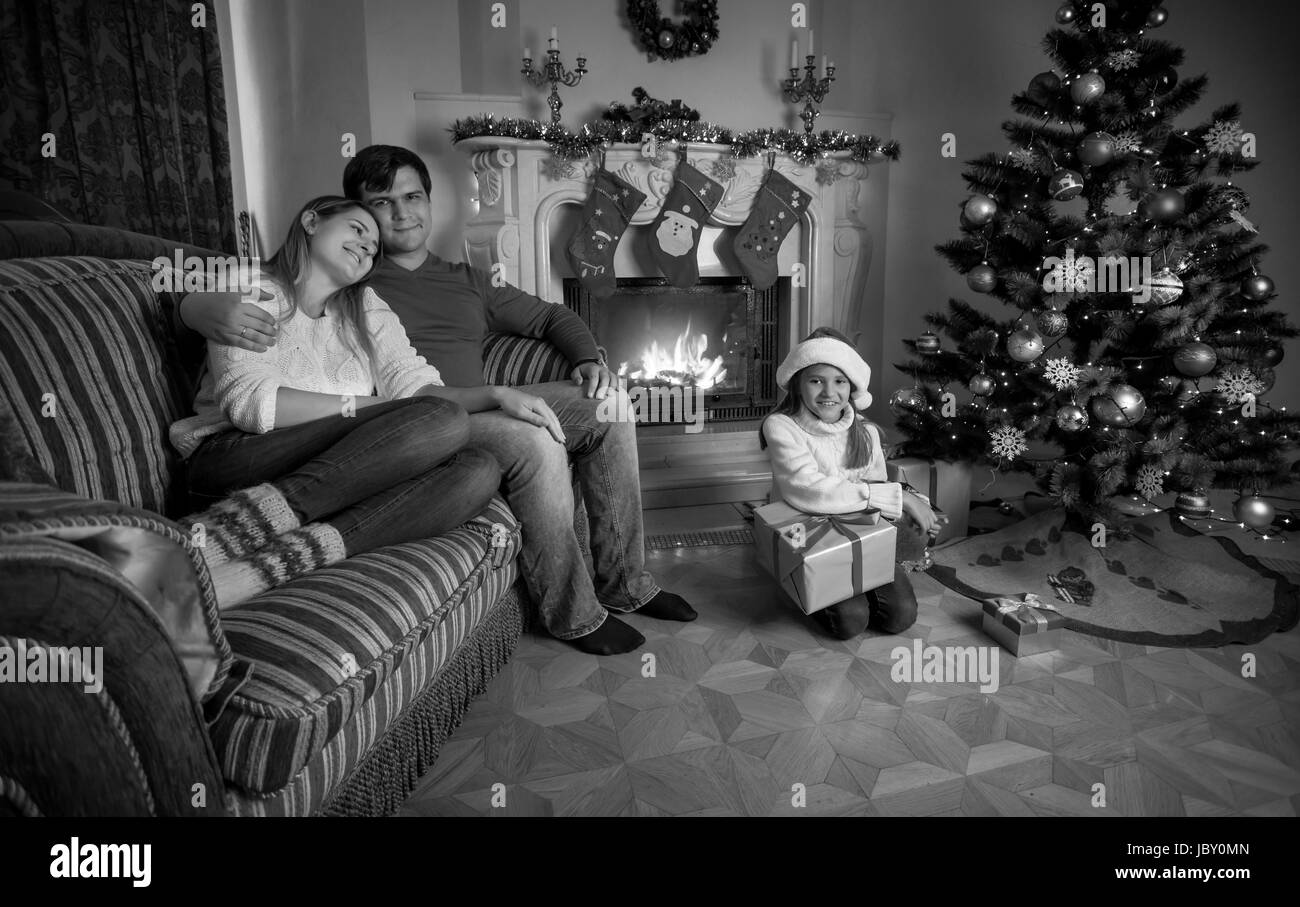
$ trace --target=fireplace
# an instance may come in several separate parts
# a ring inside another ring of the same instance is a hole
[[[699,389],[708,422],[756,419],[768,413],[776,400],[775,370],[777,366],[779,297],[787,278],[764,291],[756,291],[744,277],[706,277],[690,288],[675,288],[662,278],[619,278],[614,294],[597,300],[574,279],[564,280],[565,304],[582,318],[605,351],[609,367],[626,380],[627,387]],[[680,421],[680,411],[666,407],[648,421]]]

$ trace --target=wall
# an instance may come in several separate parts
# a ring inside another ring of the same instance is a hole
[[[708,55],[674,63],[652,62],[633,44],[620,0],[539,0],[507,2],[508,28],[496,31],[466,17],[491,15],[487,0],[323,0],[294,0],[228,0],[243,13],[248,48],[236,52],[254,79],[262,112],[239,118],[259,124],[246,155],[257,161],[291,161],[271,181],[267,164],[249,167],[249,194],[277,241],[290,208],[312,191],[335,190],[341,165],[336,138],[346,125],[367,120],[374,140],[417,148],[434,167],[435,192],[449,200],[437,215],[433,246],[440,255],[458,256],[458,233],[473,192],[445,131],[454,117],[491,109],[506,113],[519,109],[515,93],[531,115],[545,116],[544,92],[523,88],[505,71],[526,44],[538,58],[555,24],[566,63],[582,51],[592,73],[576,88],[562,89],[566,124],[593,118],[613,100],[631,103],[631,90],[640,84],[660,99],[682,98],[708,118],[739,129],[799,124],[775,88],[789,67],[790,3],[783,0],[720,0],[721,38]],[[904,357],[900,340],[923,331],[922,314],[944,306],[949,296],[973,299],[962,277],[947,268],[932,247],[957,235],[958,207],[967,193],[960,175],[963,160],[1006,147],[999,125],[1010,115],[1009,98],[1049,64],[1040,43],[1053,22],[1056,0],[999,0],[995,3],[958,3],[947,0],[825,0],[808,4],[819,47],[839,64],[822,126],[868,121],[893,126],[873,131],[902,141],[902,161],[874,168],[865,195],[871,217],[887,216],[887,229],[876,233],[864,351],[877,369],[875,417],[890,421],[883,402],[903,378],[889,364]],[[1262,265],[1281,290],[1278,303],[1300,323],[1300,262],[1286,253],[1300,239],[1294,199],[1300,198],[1300,172],[1287,160],[1300,128],[1291,114],[1289,35],[1296,34],[1300,13],[1286,0],[1225,5],[1214,0],[1178,0],[1157,36],[1186,48],[1183,76],[1205,71],[1211,78],[1206,99],[1178,122],[1192,127],[1222,102],[1241,100],[1244,126],[1258,135],[1262,167],[1238,180],[1254,197],[1250,215],[1274,251]],[[1274,403],[1300,406],[1300,348],[1279,367]],[[415,93],[453,93],[484,92],[482,103],[415,98]],[[957,135],[957,158],[939,156],[940,137],[948,131]],[[464,36],[482,35],[474,53],[460,54]]]

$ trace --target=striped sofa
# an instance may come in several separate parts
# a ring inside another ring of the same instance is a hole
[[[524,599],[516,568],[519,525],[499,496],[482,516],[441,537],[381,549],[309,574],[218,616],[204,564],[172,519],[187,513],[180,463],[166,441],[168,424],[188,411],[202,343],[174,325],[175,295],[152,288],[150,260],[175,254],[176,244],[115,230],[66,224],[0,221],[0,652],[44,647],[101,647],[103,688],[0,682],[0,815],[180,815],[391,814],[408,795],[468,706],[509,657],[524,626]],[[561,378],[568,367],[557,350],[540,341],[496,334],[489,339],[485,381],[519,385]],[[141,576],[140,550],[185,557],[179,574]]]

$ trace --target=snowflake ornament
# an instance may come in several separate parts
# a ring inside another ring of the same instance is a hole
[[[724,155],[713,162],[711,168],[714,179],[724,182],[735,178],[738,159],[734,154],[729,153]]]
[[[1114,70],[1119,71],[1135,68],[1140,58],[1140,54],[1136,50],[1130,49],[1125,49],[1109,53],[1105,60],[1107,66]]]
[[[820,185],[830,185],[837,181],[841,175],[839,169],[840,161],[831,159],[823,159],[817,163],[815,167],[816,173],[816,182]]]
[[[1021,169],[1031,171],[1036,169],[1038,160],[1038,154],[1031,148],[1014,149],[1008,153],[1008,159],[1011,164]]]
[[[1135,485],[1136,492],[1149,501],[1164,493],[1163,482],[1163,475],[1157,467],[1149,464],[1140,467]]]
[[[1095,267],[1089,258],[1075,259],[1073,249],[1069,249],[1065,259],[1061,264],[1061,288],[1063,292],[1091,292],[1095,285]]]
[[[1012,460],[1017,456],[1024,453],[1027,449],[1024,430],[1008,426],[1003,426],[990,432],[993,452],[1001,458]]]
[[[1044,366],[1044,376],[1058,391],[1077,386],[1078,379],[1082,370],[1064,357],[1048,359]]]
[[[1233,405],[1244,403],[1249,396],[1258,396],[1264,392],[1263,384],[1250,370],[1244,367],[1236,367],[1226,370],[1214,390],[1225,395]]]
[[[1122,132],[1116,136],[1114,146],[1117,154],[1128,154],[1137,152],[1140,147],[1140,140],[1137,132],[1130,130]]]
[[[1205,134],[1204,139],[1207,151],[1213,154],[1235,154],[1242,140],[1243,133],[1239,121],[1216,121]]]

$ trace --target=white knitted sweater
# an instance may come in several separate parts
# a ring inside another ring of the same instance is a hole
[[[879,509],[885,518],[893,520],[901,516],[902,488],[899,483],[887,481],[886,463],[876,427],[867,423],[867,431],[871,441],[871,459],[866,467],[845,469],[849,428],[855,423],[855,413],[848,407],[836,423],[825,423],[803,408],[794,418],[783,414],[769,415],[763,426],[774,477],[774,490],[778,498],[796,509],[809,513],[834,514],[854,512],[870,506]]]
[[[398,318],[372,289],[364,289],[365,318],[375,353],[374,364],[355,354],[345,341],[347,327],[340,314],[331,310],[314,319],[297,307],[290,318],[281,322],[277,343],[262,354],[209,341],[206,366],[194,404],[196,415],[173,423],[169,433],[173,446],[188,458],[206,437],[233,427],[252,433],[265,433],[275,428],[277,393],[280,387],[329,394],[364,396],[378,395],[390,399],[408,397],[425,384],[443,385],[439,372],[413,349]],[[288,301],[276,283],[263,278],[261,284],[275,298],[255,303],[276,317],[288,309]]]

